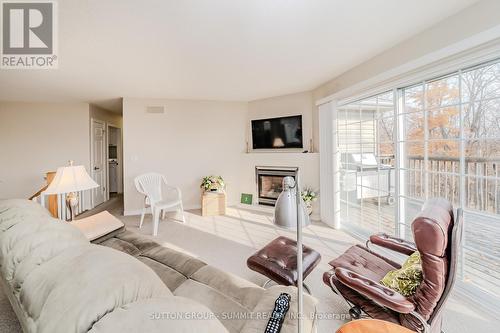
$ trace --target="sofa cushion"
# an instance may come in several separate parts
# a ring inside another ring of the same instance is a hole
[[[179,251],[164,247],[148,239],[148,237],[126,230],[110,238],[101,242],[100,245],[110,247],[134,256],[139,260],[149,266],[160,278],[167,286],[170,290],[174,290],[187,280],[193,274],[201,268],[207,265],[205,262]]]
[[[58,221],[51,217],[47,210],[34,202],[26,200],[0,200],[0,265],[2,265],[4,256],[9,252],[19,239],[38,231],[41,226]]]
[[[50,216],[50,213],[43,207],[37,203],[33,201],[22,199],[4,199],[0,201],[0,224],[2,224],[4,220],[11,219],[14,217],[18,218],[25,216]]]
[[[125,253],[101,246],[85,244],[80,246],[69,248],[31,272],[25,280],[20,293],[20,301],[28,316],[36,322],[38,332],[87,332],[95,322],[108,313],[119,307],[142,299],[154,297],[168,296],[172,294],[151,269]]]
[[[2,274],[7,281],[11,280],[19,265],[24,267],[28,272],[44,262],[49,260],[67,248],[77,245],[86,244],[90,244],[80,231],[64,222],[54,219],[50,219],[49,223],[31,225],[32,229],[25,233],[20,237],[14,233],[14,229],[6,232],[2,240],[10,243],[10,249],[6,249],[2,262]]]
[[[257,286],[253,283],[232,274],[223,271],[212,266],[207,265],[203,267],[191,276],[191,279],[206,285],[209,287],[222,293],[227,297],[240,304],[246,308],[251,310],[255,307],[264,291],[264,289]]]
[[[95,323],[89,333],[114,333],[135,332],[162,333],[168,332],[183,333],[223,333],[228,332],[211,311],[206,307],[192,300],[182,297],[172,297],[168,298],[154,298],[145,300],[141,300],[134,303],[125,305],[108,314]]]
[[[265,290],[261,295],[257,305],[255,307],[252,312],[251,320],[247,320],[240,333],[260,333],[264,332],[268,321],[274,308],[276,300],[281,293],[288,293],[291,297],[290,306],[285,320],[282,326],[281,332],[298,332],[297,324],[298,326],[297,315],[297,288],[290,286],[281,286],[277,285]],[[303,302],[303,332],[312,332],[315,326],[316,310],[316,305],[317,301],[309,295],[304,295]]]
[[[114,236],[114,238],[121,240],[130,244],[137,248],[141,252],[146,250],[150,248],[158,246],[158,244],[149,238],[135,233],[127,230],[124,230],[124,231]]]
[[[171,290],[175,290],[183,283],[188,279],[186,276],[180,273],[176,270],[155,260],[147,257],[139,256],[136,258],[151,268],[160,278],[167,287]]]
[[[100,245],[106,246],[117,250],[128,254],[132,256],[138,256],[141,252],[137,247],[132,244],[128,242],[118,238],[113,237],[106,240],[99,244]]]
[[[235,333],[240,332],[251,313],[251,309],[247,308],[221,291],[219,291],[207,285],[194,280],[188,279],[174,291],[174,295],[188,298],[196,301],[206,306],[218,316],[225,327],[230,333]],[[259,289],[256,285],[253,289]]]
[[[142,252],[141,255],[164,265],[168,266],[177,271],[186,277],[190,277],[201,268],[205,267],[208,264],[192,256],[186,254],[182,252],[171,249],[167,247],[160,246],[156,246],[148,249]]]

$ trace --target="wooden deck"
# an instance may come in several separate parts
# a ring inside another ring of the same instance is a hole
[[[491,294],[500,295],[500,215],[494,215],[488,216],[467,212],[464,215],[464,236],[460,266],[460,277],[463,282],[472,284]],[[346,227],[356,227],[368,230],[372,233],[383,232],[395,235],[395,207],[383,203],[379,206],[376,199],[363,200],[359,205],[348,205],[341,201],[341,218]],[[406,217],[405,233],[407,239],[412,239],[411,226],[412,217],[416,215],[420,209],[420,205],[416,203],[408,203],[406,207]]]

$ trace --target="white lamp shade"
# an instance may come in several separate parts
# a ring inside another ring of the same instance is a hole
[[[43,194],[58,194],[74,192],[88,190],[99,186],[87,173],[84,166],[80,165],[81,166],[70,166],[62,167],[58,168],[55,176],[53,180],[47,189]]]
[[[297,200],[296,195],[295,182],[292,177],[285,177],[283,181],[283,190],[280,194],[276,202],[274,217],[274,224],[280,228],[291,229],[297,229],[298,224],[302,227],[306,226],[310,224],[310,220],[304,206],[303,200],[300,198],[299,217],[297,222]]]

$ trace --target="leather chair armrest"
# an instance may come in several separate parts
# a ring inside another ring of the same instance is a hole
[[[359,293],[365,297],[380,305],[399,313],[408,314],[415,310],[415,305],[409,301],[401,294],[374,281],[347,269],[339,267],[335,269],[335,274],[338,280],[343,284]]]
[[[390,236],[384,233],[380,233],[382,234],[378,234],[370,236],[370,242],[374,244],[406,255],[410,255],[416,251],[418,251],[414,243],[398,238]]]

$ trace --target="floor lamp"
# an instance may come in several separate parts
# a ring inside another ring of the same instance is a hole
[[[275,209],[274,224],[279,227],[287,229],[296,229],[297,243],[297,267],[298,277],[297,281],[298,293],[298,332],[302,333],[303,296],[303,261],[302,238],[302,228],[305,226],[310,224],[309,217],[306,213],[302,202],[298,178],[298,175],[295,181],[293,177],[288,176],[283,178],[283,190],[280,194],[276,202]]]

